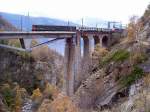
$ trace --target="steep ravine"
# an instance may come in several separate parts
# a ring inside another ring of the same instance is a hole
[[[27,53],[29,52],[15,51],[10,49],[4,48],[0,48],[0,66],[1,64],[0,71],[0,106],[2,110],[0,112],[5,112],[5,110],[10,110],[14,108],[13,105],[18,105],[23,106],[19,109],[23,112],[29,112],[33,110],[35,103],[36,102],[32,102],[31,96],[36,89],[38,88],[42,91],[44,91],[46,83],[47,84],[48,83],[52,84],[56,86],[60,89],[62,88],[61,74],[62,66],[60,66],[62,61],[57,61],[59,60],[63,60],[60,56],[55,53],[55,56],[48,54],[49,58],[47,57],[43,59],[46,61],[41,60],[37,48],[36,55],[37,56],[39,56],[38,58],[33,56],[35,54]],[[48,52],[54,54],[52,51],[51,52],[49,48]]]
[[[109,52],[106,56],[101,59],[97,69],[95,70],[98,70],[94,72],[84,81],[83,81],[81,85],[73,97],[73,100],[76,105],[81,108],[81,110],[86,112],[87,111],[91,112],[93,108],[93,110],[104,110],[106,109],[115,107],[119,102],[123,102],[129,97],[131,101],[131,95],[130,95],[132,91],[135,91],[132,85],[133,84],[139,79],[143,77],[148,74],[141,66],[142,65],[144,66],[148,59],[149,55],[145,54],[148,49],[144,46],[142,46],[138,43],[134,43],[130,44],[126,43],[127,44],[120,44],[116,46],[120,46],[119,47]],[[114,112],[119,112],[121,111],[111,111]],[[127,111],[123,111],[121,112],[126,112]]]

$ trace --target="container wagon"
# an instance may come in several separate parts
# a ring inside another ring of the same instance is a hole
[[[76,27],[74,26],[61,26],[47,25],[32,25],[32,31],[76,31]]]

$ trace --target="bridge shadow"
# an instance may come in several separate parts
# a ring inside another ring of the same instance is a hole
[[[104,36],[102,39],[102,46],[104,47],[108,47],[108,36]]]

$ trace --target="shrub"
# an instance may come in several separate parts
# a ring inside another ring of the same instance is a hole
[[[146,74],[146,77],[144,77],[144,87],[145,85],[148,89],[150,86],[150,74]]]
[[[21,47],[20,41],[17,39],[12,39],[8,40],[0,40],[0,44],[4,44],[16,47]]]
[[[131,42],[135,41],[138,36],[140,31],[142,30],[143,26],[142,22],[138,20],[140,19],[136,16],[132,16],[130,19],[130,21],[127,28],[127,39],[126,37],[127,41],[127,42]]]
[[[105,48],[100,47],[99,43],[97,46],[96,44],[96,46],[93,53],[92,54],[93,59],[98,59],[96,58],[100,59],[108,54],[108,50]]]
[[[118,62],[119,61],[123,61],[129,58],[130,54],[128,51],[121,49],[117,51],[113,53],[112,53],[107,56],[103,58],[102,63],[104,65],[107,63],[111,62],[109,61],[114,61]]]
[[[31,97],[33,100],[37,98],[41,98],[42,96],[42,94],[39,88],[38,88],[34,90],[32,96]]]
[[[15,112],[20,112],[21,110],[21,106],[23,101],[21,93],[20,88],[17,88],[16,92],[15,103]]]
[[[129,52],[125,50],[119,50],[115,52],[112,56],[112,60],[115,61],[123,61],[127,59],[128,57],[129,59]]]
[[[0,40],[0,44],[6,44],[7,45],[8,44],[8,40]]]
[[[21,47],[21,45],[19,39],[13,39],[8,41],[8,45],[16,47]]]
[[[16,53],[23,58],[28,60],[31,59],[33,60],[33,56],[32,58],[31,53],[22,51],[20,51]]]
[[[43,91],[44,96],[52,100],[57,97],[58,93],[59,95],[59,90],[54,86],[47,82],[46,85],[44,92]]]
[[[134,67],[133,72],[132,70],[131,74],[125,76],[120,79],[120,84],[125,87],[127,87],[134,83],[135,81],[141,78],[143,78],[141,77],[145,74],[144,73],[142,69],[138,67]]]
[[[8,107],[12,108],[14,104],[14,99],[15,97],[13,92],[12,89],[11,89],[9,84],[5,84],[3,85],[1,91],[2,89],[2,94],[4,98],[6,103],[8,106]]]
[[[59,96],[55,99],[53,99],[55,100],[51,102],[47,100],[45,100],[39,108],[37,112],[79,112],[78,108],[76,106],[72,101],[70,98],[70,97],[62,95],[64,94],[59,94]]]
[[[147,55],[143,53],[144,54],[138,53],[134,53],[132,57],[131,57],[134,64],[146,62],[144,61],[148,60],[148,56]]]
[[[46,86],[44,92],[43,92],[45,97],[50,98],[48,99],[53,99],[52,96],[53,89],[54,89],[52,85],[48,83],[46,83]]]
[[[43,96],[39,88],[38,88],[34,90],[32,95],[31,98],[35,104],[36,105],[38,105],[42,102]]]
[[[41,61],[46,62],[53,57],[52,56],[52,55],[48,47],[49,46],[43,46],[35,48],[34,48],[31,53],[35,60],[37,60]]]

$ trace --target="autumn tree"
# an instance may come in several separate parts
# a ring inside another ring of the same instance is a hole
[[[46,82],[46,86],[44,92],[43,93],[45,97],[46,98],[53,99],[57,97],[60,92],[59,91],[57,87],[53,85],[52,85],[48,82]]]
[[[21,112],[21,107],[23,100],[21,96],[21,92],[19,86],[18,86],[16,90],[15,104],[15,112]]]
[[[52,58],[52,53],[51,53],[49,48],[47,47],[49,46],[44,45],[33,49],[32,52],[32,56],[37,60],[41,61],[46,62]]]
[[[34,90],[32,95],[31,98],[34,102],[34,103],[38,105],[42,100],[43,98],[43,96],[39,88],[38,88]]]
[[[136,16],[132,16],[130,19],[130,21],[127,28],[127,33],[128,31],[127,36],[127,40],[130,42],[136,40],[138,36],[140,31],[141,31],[143,27],[142,26],[142,21]]]

